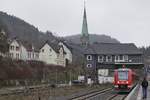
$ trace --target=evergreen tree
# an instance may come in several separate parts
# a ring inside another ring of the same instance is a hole
[[[5,32],[1,27],[0,29],[0,52],[5,53],[8,51],[8,47],[7,36]]]

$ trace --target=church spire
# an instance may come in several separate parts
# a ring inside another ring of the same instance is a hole
[[[85,0],[84,1],[84,12],[83,19],[82,28],[82,32],[81,39],[82,45],[88,45],[89,43],[89,39],[88,26],[86,12],[86,7]]]

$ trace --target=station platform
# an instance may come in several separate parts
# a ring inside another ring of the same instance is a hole
[[[150,100],[150,84],[149,84],[148,90],[147,90],[147,98],[146,99],[143,99],[142,87],[140,86],[139,91],[138,92],[137,100]],[[150,82],[149,82],[150,83]]]

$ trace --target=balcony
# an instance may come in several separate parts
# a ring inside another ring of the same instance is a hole
[[[143,59],[141,58],[131,58],[133,59],[125,60],[115,60],[114,63],[117,64],[144,64]]]

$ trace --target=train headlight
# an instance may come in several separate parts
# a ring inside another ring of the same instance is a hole
[[[130,82],[126,81],[127,84]]]
[[[119,84],[121,82],[118,81],[117,83]]]

